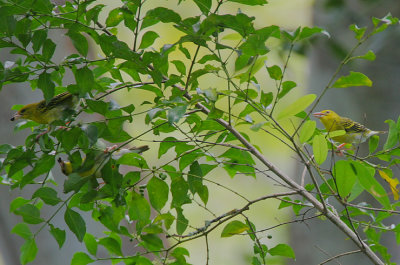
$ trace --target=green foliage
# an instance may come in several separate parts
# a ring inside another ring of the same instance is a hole
[[[194,16],[182,14],[172,8],[159,7],[157,1],[127,1],[112,9],[94,1],[66,2],[64,6],[58,6],[47,0],[35,1],[2,1],[0,5],[0,48],[17,56],[15,62],[0,62],[1,87],[20,82],[41,90],[47,103],[58,93],[67,91],[80,98],[80,104],[65,117],[70,122],[63,129],[64,121],[57,121],[50,126],[23,121],[15,125],[15,132],[30,127],[33,133],[20,146],[0,145],[2,184],[21,189],[24,196],[14,199],[10,205],[10,212],[21,217],[21,222],[10,231],[25,240],[20,250],[21,263],[26,264],[34,260],[41,245],[39,234],[48,231],[62,251],[68,235],[60,226],[71,232],[86,249],[71,255],[71,265],[88,264],[107,259],[113,264],[120,262],[127,264],[189,264],[190,252],[185,242],[206,238],[220,228],[220,236],[227,241],[245,235],[254,248],[251,264],[269,264],[269,259],[295,258],[295,249],[281,242],[274,246],[260,235],[264,228],[256,228],[247,215],[251,205],[267,199],[281,199],[279,209],[290,207],[304,222],[308,213],[334,224],[359,246],[360,237],[366,244],[359,248],[373,261],[379,264],[369,250],[377,251],[385,262],[390,262],[390,255],[381,240],[382,231],[392,232],[400,242],[400,227],[385,227],[385,222],[400,205],[390,201],[386,187],[376,179],[376,171],[391,180],[392,167],[398,166],[400,121],[388,120],[389,132],[384,147],[380,148],[378,135],[369,140],[369,154],[361,158],[350,150],[345,152],[347,159],[336,161],[335,146],[330,140],[346,133],[343,129],[326,134],[309,115],[318,105],[327,89],[372,85],[372,81],[363,73],[351,71],[349,75],[337,77],[345,65],[353,59],[375,60],[373,50],[357,57],[351,51],[342,62],[331,80],[320,94],[295,95],[296,82],[288,79],[289,60],[298,47],[306,44],[309,39],[329,34],[319,27],[300,27],[293,31],[274,25],[261,28],[255,26],[253,15],[245,12],[230,13],[223,9],[231,4],[246,6],[267,5],[266,0],[192,1]],[[273,151],[273,137],[297,160],[305,164],[303,187],[271,162],[267,150],[260,150],[253,136],[255,132],[263,136]],[[268,194],[251,201],[220,181],[224,175],[230,181],[267,177],[267,182],[282,185],[293,193]],[[373,18],[373,29],[352,25],[356,48],[374,35],[399,22],[389,15],[381,19]],[[211,210],[209,203],[220,195],[210,186],[220,188],[246,200],[247,205],[227,209]],[[139,141],[153,141],[151,150],[158,157],[154,160],[127,145]],[[67,55],[57,45],[56,34],[61,34],[70,40],[75,50]],[[355,205],[349,203],[367,193],[383,207],[376,209],[363,201]],[[87,224],[97,222],[103,227],[104,237],[97,237],[88,233]],[[108,97],[121,92],[130,101],[122,107]],[[264,64],[271,52],[277,52],[285,58]],[[164,28],[171,27],[175,39],[164,40]],[[67,176],[61,177],[57,160],[61,166],[70,166]],[[131,240],[142,248],[129,253]],[[108,257],[99,256],[99,246],[107,251]],[[334,199],[343,207],[343,211],[332,207]],[[192,208],[207,212],[193,217]],[[62,224],[56,223],[55,217],[64,213]],[[49,216],[43,215],[43,209],[50,209],[54,214]],[[90,116],[89,121],[82,121],[82,112]],[[370,162],[372,158],[381,160],[379,166]],[[133,133],[127,129],[129,124],[135,125]],[[40,134],[45,129],[51,129],[47,134]],[[17,105],[12,109],[19,110],[23,106]],[[266,79],[273,85],[263,85]],[[137,126],[141,121],[146,129]],[[165,237],[174,239],[166,243]]]

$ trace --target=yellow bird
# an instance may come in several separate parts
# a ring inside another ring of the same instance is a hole
[[[122,149],[113,153],[109,153],[117,148],[116,144],[115,146],[108,147],[103,151],[99,150],[95,151],[95,156],[94,154],[93,162],[91,161],[86,162],[86,158],[87,157],[83,158],[82,165],[74,171],[71,161],[64,161],[60,158],[57,160],[60,166],[61,170],[63,174],[68,176],[72,173],[78,173],[82,177],[89,177],[93,175],[97,177],[97,178],[101,177],[101,171],[104,166],[109,160],[111,157],[116,160],[120,158],[123,154],[130,153],[141,153],[148,150],[150,148],[146,145],[138,147],[133,147],[129,149]]]
[[[341,130],[345,131],[345,134],[339,136],[331,137],[334,141],[342,143],[346,143],[357,144],[365,142],[368,138],[374,135],[386,133],[386,131],[374,131],[367,128],[363,125],[348,118],[339,116],[338,114],[331,110],[324,110],[320,112],[313,113],[313,116],[318,118],[324,126],[328,133],[329,132],[337,131]]]
[[[53,97],[48,103],[44,100],[34,103],[28,104],[22,107],[19,111],[15,113],[11,120],[12,121],[20,119],[26,119],[34,121],[41,124],[49,124],[56,120],[65,118],[67,110],[73,110],[79,101],[79,98],[75,95],[71,94],[68,92],[64,92]]]

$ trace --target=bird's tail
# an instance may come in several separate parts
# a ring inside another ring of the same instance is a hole
[[[149,150],[149,146],[147,145],[142,145],[144,146],[134,147],[130,148],[129,150],[135,153],[141,154],[142,153],[148,150]]]

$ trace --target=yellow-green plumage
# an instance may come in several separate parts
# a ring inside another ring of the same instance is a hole
[[[342,130],[346,131],[344,135],[337,136],[332,138],[334,141],[342,143],[355,143],[355,144],[364,142],[370,137],[377,134],[386,133],[385,131],[373,131],[369,129],[363,125],[348,118],[339,116],[338,114],[333,111],[329,110],[324,110],[313,114],[315,117],[319,118],[321,122],[324,126],[327,131],[330,132]]]
[[[34,121],[41,124],[49,124],[56,120],[62,119],[65,115],[65,111],[69,109],[73,109],[77,104],[79,100],[78,97],[67,92],[64,92],[53,97],[47,104],[45,100],[40,101],[40,102],[28,104],[21,108],[10,120],[13,121],[19,119],[26,119]]]

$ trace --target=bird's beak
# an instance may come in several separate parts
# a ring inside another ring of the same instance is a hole
[[[327,114],[320,112],[316,112],[312,114],[313,116],[317,118],[321,118],[325,116]]]
[[[10,120],[12,121],[20,119],[22,116],[22,115],[18,113],[20,112],[16,112]]]

